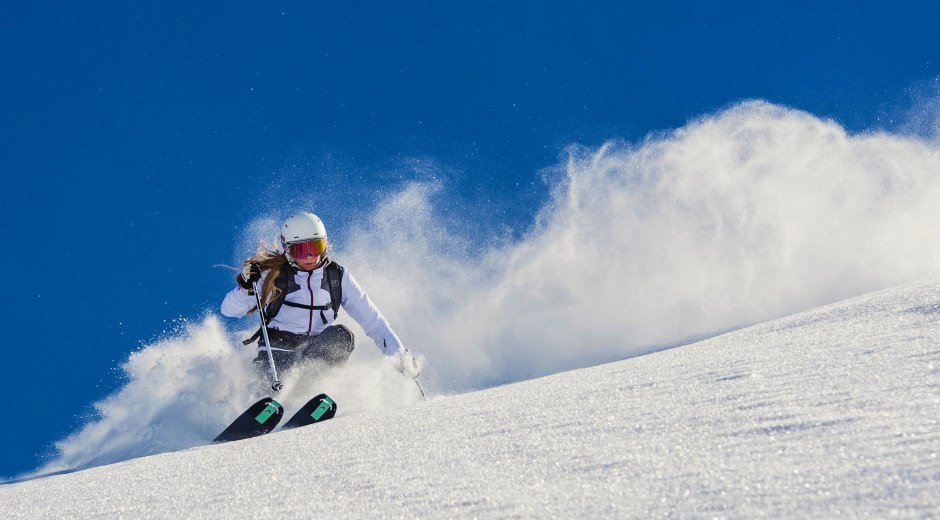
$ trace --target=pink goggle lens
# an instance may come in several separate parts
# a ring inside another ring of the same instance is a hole
[[[296,259],[304,259],[310,256],[315,257],[321,255],[327,248],[326,239],[315,239],[317,240],[290,244],[290,254]]]

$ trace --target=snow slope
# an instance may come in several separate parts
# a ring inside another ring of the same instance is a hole
[[[0,486],[3,517],[232,517],[271,513],[291,517],[653,517],[731,517],[940,516],[940,279],[875,293],[667,351],[488,390],[436,399],[409,408],[341,415],[328,423],[251,440],[152,456],[69,474]]]

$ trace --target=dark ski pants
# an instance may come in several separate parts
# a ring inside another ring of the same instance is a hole
[[[295,334],[274,329],[268,329],[268,335],[273,347],[287,350],[272,350],[275,365],[279,373],[287,370],[297,363],[304,360],[314,360],[324,363],[329,366],[341,366],[347,361],[354,348],[354,335],[348,328],[342,325],[333,325],[324,329],[320,334],[313,336]],[[267,351],[260,350],[254,362],[256,368],[264,374],[270,371]],[[264,346],[263,337],[259,342],[259,346]]]

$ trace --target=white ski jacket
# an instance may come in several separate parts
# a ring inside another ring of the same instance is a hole
[[[342,278],[342,308],[359,324],[385,355],[396,355],[403,348],[399,338],[371,300],[348,270],[346,269]],[[317,310],[292,307],[283,305],[269,324],[269,328],[303,335],[317,335],[333,323],[334,318],[332,309],[322,312]],[[310,272],[298,270],[293,279],[301,288],[286,295],[285,300],[309,306],[329,305],[331,301],[330,293],[323,285],[324,270],[322,267]],[[236,318],[245,316],[256,304],[256,298],[236,284],[236,288],[227,293],[221,305],[221,311],[223,315]],[[262,274],[259,288],[264,281],[267,272]]]

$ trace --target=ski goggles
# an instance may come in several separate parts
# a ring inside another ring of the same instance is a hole
[[[289,248],[291,256],[296,259],[304,259],[310,256],[315,257],[320,255],[326,251],[327,247],[326,239],[315,239],[315,240],[290,244]]]

